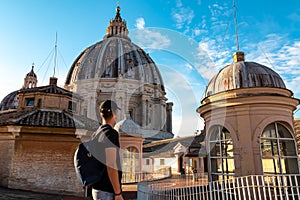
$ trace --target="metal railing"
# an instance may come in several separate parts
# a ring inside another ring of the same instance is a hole
[[[134,174],[127,172],[123,172],[122,175],[122,183],[124,184],[133,183],[137,183],[143,181],[148,181],[159,180],[167,178],[172,176],[171,169],[171,167],[164,167],[166,168],[162,168],[154,172],[150,173],[149,172],[145,173],[134,173]]]
[[[254,176],[237,177],[227,180],[210,182],[205,185],[192,185],[186,186],[174,183],[174,181],[164,182],[160,181],[148,182],[143,182],[138,184],[138,200],[296,200],[300,199],[300,175],[252,175]]]

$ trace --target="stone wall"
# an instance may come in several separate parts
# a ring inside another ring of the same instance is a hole
[[[0,165],[0,185],[3,186],[7,186],[11,167],[13,154],[14,150],[14,142],[13,135],[8,133],[4,134],[0,134],[0,160],[1,158]]]
[[[61,194],[82,196],[83,192],[82,187],[77,179],[73,163],[73,158],[75,150],[80,140],[76,138],[74,134],[57,134],[54,129],[48,129],[48,133],[28,133],[20,132],[19,136],[14,140],[7,141],[1,140],[0,143],[0,152],[1,160],[5,160],[0,165],[0,184],[5,187],[34,191]]]

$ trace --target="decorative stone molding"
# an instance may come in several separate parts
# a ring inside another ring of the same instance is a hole
[[[20,136],[20,134],[22,126],[8,126],[7,128],[8,132],[12,133],[14,137],[15,138]]]

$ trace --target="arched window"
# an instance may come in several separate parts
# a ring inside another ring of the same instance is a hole
[[[126,149],[123,154],[123,165],[122,163],[123,178],[126,179],[127,182],[134,182],[136,179],[136,174],[139,172],[140,168],[139,153],[137,148],[131,146]],[[125,181],[124,179],[123,181]]]
[[[221,126],[213,126],[210,132],[209,148],[210,150],[209,154],[210,160],[210,167],[211,181],[220,180],[224,180],[229,179],[235,175],[234,157],[233,154],[233,142],[229,131],[225,128]]]
[[[296,146],[295,141],[288,129],[283,126],[282,124],[278,123],[272,123],[265,128],[262,134],[261,139],[261,149],[263,170],[265,174],[296,174],[299,172],[297,150]]]

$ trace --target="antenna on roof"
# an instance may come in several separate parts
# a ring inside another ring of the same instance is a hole
[[[233,0],[234,15],[234,20],[236,35],[236,39],[237,51],[241,50],[240,49],[239,46],[238,31],[237,18],[236,11],[236,7],[235,0]]]
[[[240,49],[239,45],[238,32],[238,27],[237,20],[236,11],[236,7],[235,0],[233,0],[234,14],[234,21],[236,34],[236,38],[237,52],[236,51],[233,55],[234,62],[246,61],[245,60],[244,52],[241,52]]]
[[[54,59],[54,70],[53,77],[55,77],[55,71],[57,63],[57,31],[56,34],[55,46]]]

